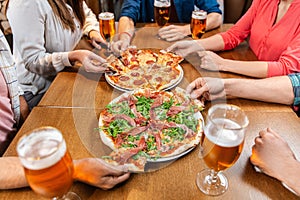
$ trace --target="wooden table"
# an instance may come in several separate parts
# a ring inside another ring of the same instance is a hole
[[[80,195],[82,199],[106,199],[110,200],[121,199],[185,199],[189,200],[198,199],[250,199],[297,199],[297,197],[284,188],[280,182],[265,175],[255,172],[249,160],[254,139],[258,134],[259,130],[270,127],[279,132],[287,141],[295,152],[300,152],[300,137],[299,133],[300,125],[298,118],[291,112],[273,112],[245,111],[250,121],[246,134],[244,149],[237,163],[232,167],[225,171],[225,173],[229,179],[229,190],[221,196],[213,198],[205,195],[199,191],[195,183],[196,173],[205,168],[204,164],[198,157],[198,148],[168,166],[157,171],[141,174],[132,174],[129,180],[117,187],[109,191],[105,191],[80,183],[75,183],[72,188],[73,191]],[[56,127],[61,130],[66,140],[71,155],[75,159],[97,155],[106,150],[100,145],[100,139],[96,130],[98,120],[97,120],[100,110],[85,108],[65,108],[35,107],[32,112],[6,152],[5,156],[16,155],[15,145],[18,139],[25,133],[35,128],[48,125]],[[24,189],[0,191],[0,199],[36,199],[39,197],[29,188]],[[93,149],[89,152],[87,149]]]
[[[74,183],[72,190],[80,195],[82,199],[168,199],[262,199],[297,199],[297,197],[284,188],[279,181],[254,171],[249,159],[253,142],[259,131],[267,127],[271,127],[285,138],[295,153],[300,152],[300,124],[298,118],[289,106],[241,99],[233,99],[226,102],[241,106],[249,117],[250,123],[247,131],[243,153],[240,158],[234,166],[225,171],[229,179],[229,190],[221,196],[217,197],[206,196],[199,191],[195,183],[196,173],[205,168],[204,164],[198,157],[198,147],[188,154],[169,165],[159,170],[142,174],[133,174],[129,180],[109,191],[105,191],[80,183]],[[85,72],[79,68],[73,68],[59,73],[38,106],[34,108],[30,115],[3,156],[16,156],[15,146],[21,136],[35,128],[48,125],[53,126],[62,131],[73,159],[93,156],[97,157],[108,154],[110,150],[102,145],[97,130],[99,113],[112,99],[123,93],[109,86],[101,74],[93,74]],[[156,38],[157,27],[146,25],[145,27],[138,29],[133,43],[140,48],[166,48],[172,44]],[[184,89],[187,84],[199,76],[240,77],[244,77],[229,73],[219,73],[197,70],[188,62],[183,62],[184,80],[178,85]],[[233,50],[220,53],[222,57],[226,58],[246,60],[257,60],[245,42]],[[0,191],[0,199],[36,199],[41,198],[28,188]],[[228,29],[229,25],[224,25],[219,29],[206,33],[206,36]],[[90,48],[86,43],[82,41],[83,48]],[[100,54],[104,52],[94,51]],[[210,104],[206,104],[208,109]]]

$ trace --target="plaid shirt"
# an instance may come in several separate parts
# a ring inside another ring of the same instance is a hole
[[[293,102],[294,109],[298,116],[300,116],[300,108],[299,110],[300,104],[300,73],[293,73],[295,74],[290,74],[288,75],[292,83],[294,95],[294,104]]]
[[[20,108],[19,93],[19,89],[18,85],[16,68],[14,60],[9,46],[4,35],[3,34],[1,30],[0,31],[0,69],[3,75],[7,85],[12,106],[12,109],[14,113],[14,118],[17,124],[18,124],[20,117]]]

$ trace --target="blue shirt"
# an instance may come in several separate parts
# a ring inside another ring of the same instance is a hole
[[[294,97],[294,101],[293,105],[294,107],[294,111],[298,114],[296,115],[300,116],[300,108],[299,110],[300,104],[300,73],[296,73],[294,74],[289,74],[288,76],[290,79],[293,87]]]
[[[154,0],[124,0],[121,11],[121,13],[120,17],[125,16],[130,18],[135,22],[133,23],[140,22],[154,22]],[[192,11],[194,10],[194,6],[197,6],[199,9],[207,11],[207,13],[211,13],[214,12],[222,14],[221,10],[219,9],[219,5],[217,1],[215,0],[173,0],[178,18],[180,24],[181,23],[190,23],[191,19]]]

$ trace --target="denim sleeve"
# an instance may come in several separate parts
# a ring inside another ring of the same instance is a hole
[[[207,11],[208,14],[213,12],[222,14],[222,12],[219,7],[219,5],[217,1],[218,0],[196,0],[195,3],[195,4],[199,9]]]
[[[121,12],[120,17],[125,16],[131,18],[134,22],[135,24],[138,21],[140,13],[140,0],[124,0],[121,10]]]
[[[293,88],[294,96],[294,98],[295,96],[293,105],[296,106],[300,106],[300,73],[296,73],[294,74],[289,74],[288,77],[290,78]]]

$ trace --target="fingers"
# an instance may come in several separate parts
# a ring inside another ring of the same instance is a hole
[[[101,45],[99,44],[94,40],[92,40],[92,44],[95,48],[100,49],[101,49]]]
[[[119,176],[123,175],[124,173],[128,173],[128,169],[127,166],[123,165],[116,166],[110,165],[103,160],[101,159],[97,159],[98,162],[103,165],[107,169],[108,175]]]

